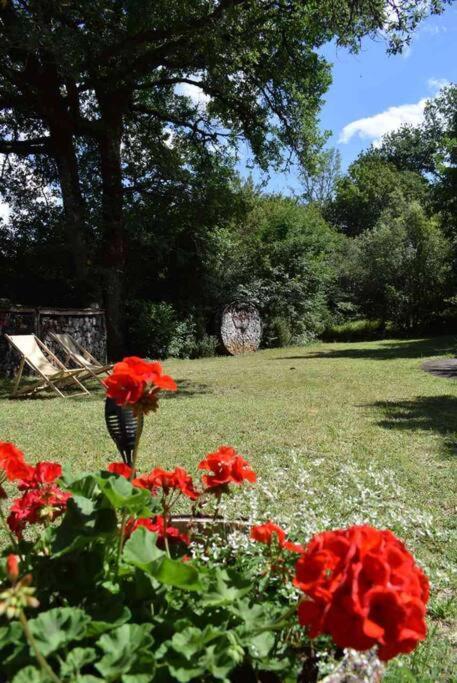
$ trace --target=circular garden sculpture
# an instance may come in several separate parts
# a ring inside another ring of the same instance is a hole
[[[262,325],[260,315],[257,309],[253,304],[243,301],[239,301],[227,305],[222,313],[221,332],[222,341],[227,351],[232,355],[236,355],[257,350],[261,341],[262,329]]]

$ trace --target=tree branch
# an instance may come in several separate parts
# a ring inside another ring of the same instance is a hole
[[[218,6],[210,13],[204,16],[201,16],[192,21],[176,25],[170,29],[166,30],[162,29],[151,29],[141,31],[131,36],[126,36],[124,40],[102,52],[99,56],[99,61],[104,63],[117,56],[127,49],[130,49],[135,46],[139,46],[151,41],[164,41],[180,35],[192,33],[196,30],[204,28],[222,16],[228,10],[242,4],[247,4],[250,0],[220,0]]]
[[[42,154],[49,153],[49,145],[50,137],[44,136],[28,140],[8,140],[0,139],[0,153],[5,154],[9,154],[11,153],[19,155]]]

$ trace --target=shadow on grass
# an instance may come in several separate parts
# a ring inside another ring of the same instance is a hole
[[[171,392],[161,391],[159,400],[176,398],[180,399],[212,393],[209,385],[184,379],[176,380],[178,387],[178,392]],[[79,388],[77,388],[66,391],[66,397],[79,401],[88,401],[95,400],[99,401],[104,398],[104,389],[99,383],[94,381],[85,383],[90,392],[90,395],[78,395]],[[19,396],[11,399],[11,401],[46,401],[54,399],[58,400],[60,397],[50,390],[44,390],[28,396]],[[5,399],[9,399],[13,385],[13,380],[0,379],[0,400]]]
[[[419,396],[412,400],[394,401],[379,401],[368,406],[375,409],[383,414],[384,418],[378,421],[378,425],[386,429],[394,429],[415,431],[419,430],[432,431],[444,437],[444,449],[448,455],[457,455],[457,397],[450,395],[443,395],[439,396]]]
[[[13,381],[6,379],[0,379],[0,400],[9,399],[13,402],[16,401],[47,401],[53,399],[61,399],[56,393],[50,389],[43,389],[33,394],[25,395],[21,395],[14,397],[10,396],[13,386]],[[90,395],[81,394],[81,390],[78,386],[72,387],[63,387],[59,386],[60,390],[64,393],[67,398],[87,400],[99,400],[102,393],[100,385],[93,383],[86,383],[86,387],[90,391]],[[28,383],[33,384],[33,379],[29,382],[25,381],[21,384],[21,388],[25,388]]]
[[[164,391],[159,394],[160,400],[181,399],[213,393],[213,390],[207,384],[185,379],[175,379],[178,386],[177,392],[170,392]]]
[[[453,354],[457,352],[457,339],[449,337],[437,337],[418,340],[404,341],[381,342],[376,346],[371,343],[362,348],[358,348],[360,343],[354,343],[355,346],[347,348],[324,351],[309,352],[302,355],[286,356],[277,357],[273,360],[301,360],[319,358],[326,358],[330,359],[335,358],[384,360],[388,360],[400,358],[418,358],[448,354]]]

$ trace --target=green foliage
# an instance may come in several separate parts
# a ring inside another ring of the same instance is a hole
[[[352,287],[356,301],[365,315],[379,318],[383,321],[390,321],[400,328],[415,329],[428,323],[440,314],[448,287],[451,261],[449,245],[434,218],[429,219],[417,202],[410,205],[402,204],[395,209],[387,209],[373,229],[365,231],[348,245],[347,258],[342,266],[343,276],[348,287]]]
[[[418,174],[409,170],[398,170],[393,163],[373,157],[370,153],[366,154],[362,153],[357,160],[350,165],[348,173],[337,181],[334,201],[326,208],[326,214],[331,222],[336,225],[347,234],[353,236],[373,228],[387,207],[394,206],[403,201],[417,201],[423,203],[427,200],[427,182]]]
[[[156,534],[143,527],[137,528],[121,547],[119,536],[125,518],[150,516],[157,499],[144,489],[136,488],[125,478],[105,471],[73,478],[67,475],[60,484],[73,495],[61,523],[49,526],[44,534],[22,545],[21,573],[30,570],[40,607],[36,617],[31,609],[27,610],[29,636],[17,621],[9,623],[4,613],[0,617],[0,655],[8,680],[48,683],[48,675],[37,668],[34,656],[36,648],[63,683],[105,681],[131,683],[149,683],[153,681],[235,681],[239,666],[251,677],[260,677],[268,671],[282,671],[295,676],[299,667],[299,655],[306,637],[296,623],[293,589],[278,595],[275,589],[278,580],[269,563],[269,548],[262,546],[245,558],[220,539],[220,552],[202,562],[197,555],[187,562],[179,552],[158,548]],[[114,516],[114,523],[100,527],[97,515],[108,511]],[[293,572],[294,554],[281,559],[282,572]],[[280,629],[276,622],[285,611]],[[264,577],[260,587],[256,579],[260,574]]]
[[[279,317],[274,317],[270,322],[269,326],[264,329],[264,342],[270,347],[286,347],[290,345],[292,338],[292,336],[288,322],[286,319]]]
[[[175,334],[177,323],[175,310],[172,305],[164,302],[156,303],[144,300],[137,300],[129,302],[128,307],[127,321],[129,330],[129,346],[136,354],[151,358],[162,358],[167,356],[169,347]]]
[[[324,328],[328,314],[327,302],[335,272],[331,254],[339,240],[337,233],[325,222],[317,206],[304,206],[293,200],[275,196],[269,197],[257,196],[244,224],[234,226],[231,230],[218,231],[211,245],[212,256],[210,261],[212,290],[214,298],[222,303],[238,298],[251,300],[259,306],[264,324],[264,344],[278,345],[278,320],[281,319],[282,338],[301,343],[311,339]]]

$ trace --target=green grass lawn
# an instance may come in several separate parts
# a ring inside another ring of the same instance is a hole
[[[391,667],[391,681],[457,681],[456,647],[457,485],[457,381],[435,377],[420,370],[425,358],[454,355],[457,339],[443,336],[434,339],[343,344],[316,344],[305,347],[270,350],[243,357],[164,362],[165,369],[177,379],[181,391],[162,399],[158,414],[147,416],[141,450],[140,468],[181,465],[192,470],[204,454],[222,444],[234,445],[250,462],[259,475],[259,486],[234,498],[231,508],[255,518],[273,517],[287,526],[299,541],[317,529],[364,521],[389,527],[402,536],[433,578],[429,640],[410,658],[402,660],[403,670]],[[5,385],[0,400],[0,439],[14,441],[30,459],[57,459],[77,470],[100,467],[116,458],[116,451],[105,429],[102,391],[97,389],[91,398],[7,400]]]

